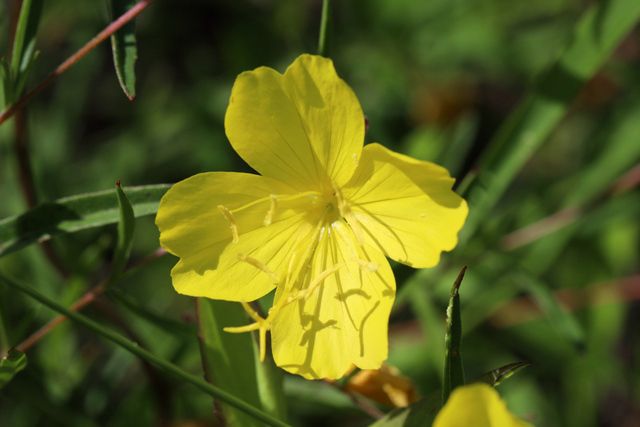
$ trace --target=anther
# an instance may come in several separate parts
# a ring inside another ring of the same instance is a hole
[[[270,200],[271,202],[270,209],[267,214],[264,220],[263,225],[266,227],[270,225],[277,208],[278,202],[278,196],[274,194],[270,195]]]
[[[226,219],[229,221],[231,226],[233,238],[233,242],[236,243],[239,241],[238,228],[234,218],[233,213],[224,206],[222,205],[217,205],[218,208]]]
[[[266,332],[271,329],[271,322],[267,319],[260,317],[245,301],[240,301],[243,307],[252,319],[256,321],[256,323],[239,327],[226,327],[222,329],[226,332],[235,333],[251,332],[249,331],[259,330],[259,343],[260,361],[263,362],[265,358],[266,344]]]
[[[279,279],[265,264],[254,258],[240,253],[237,254],[237,259],[242,262],[245,262],[259,269],[271,277],[275,282],[279,282]]]
[[[355,257],[351,260],[355,262],[364,270],[371,273],[375,272],[379,267],[379,264],[374,262],[362,260],[363,259],[355,258]]]
[[[340,215],[347,220],[353,231],[357,241],[358,245],[362,247],[364,245],[363,234],[362,230],[358,221],[356,217],[351,209],[349,202],[345,199],[343,195],[340,187],[333,181],[332,184],[338,204],[338,207]]]

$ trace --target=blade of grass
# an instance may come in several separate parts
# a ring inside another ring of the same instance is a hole
[[[185,372],[179,367],[157,356],[142,348],[136,343],[130,341],[121,335],[100,325],[96,322],[77,312],[69,310],[35,290],[31,287],[17,280],[0,273],[0,279],[13,288],[26,294],[53,310],[64,315],[97,335],[102,337],[121,347],[140,358],[149,362],[164,371],[170,373],[187,382],[192,384],[204,392],[233,406],[270,426],[287,427],[288,425],[261,411],[221,389],[210,384],[199,377]]]

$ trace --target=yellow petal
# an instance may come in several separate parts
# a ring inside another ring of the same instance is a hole
[[[282,75],[270,68],[262,67],[250,72],[242,73],[235,81],[225,119],[225,129],[232,146],[247,163],[264,176],[274,178],[287,183],[300,191],[315,190],[331,190],[331,181],[341,184],[347,181],[355,169],[362,147],[364,136],[364,117],[357,98],[347,84],[337,76],[331,60],[319,56],[301,55]]]
[[[264,227],[263,222],[271,207],[270,194],[290,194],[296,192],[285,184],[258,175],[235,173],[214,173],[196,175],[174,185],[161,200],[156,220],[161,233],[160,241],[163,248],[181,258],[172,271],[174,287],[179,293],[225,300],[255,300],[272,290],[276,284],[274,278],[242,258],[244,256],[261,263],[274,273],[286,269],[285,261],[306,214],[306,200],[298,199],[280,204],[269,227]],[[223,206],[229,211],[262,200],[232,215],[239,234],[238,243],[233,243],[232,223],[217,206]]]
[[[474,384],[456,388],[445,405],[438,414],[434,422],[433,427],[528,427],[532,426],[511,414],[495,389],[486,384]]]
[[[432,163],[417,160],[391,151],[378,144],[370,144],[364,148],[359,166],[352,179],[343,189],[344,196],[349,202],[354,213],[366,235],[373,240],[388,257],[415,268],[434,267],[439,261],[441,251],[451,251],[457,244],[457,234],[463,225],[468,212],[467,203],[450,189],[454,182],[445,169]]]
[[[276,293],[275,305],[300,289],[307,289],[314,279],[338,266],[337,270],[331,272],[309,295],[308,299],[300,299],[285,306],[275,315],[272,325],[272,349],[275,361],[283,369],[310,379],[339,378],[348,370],[352,363],[363,369],[377,369],[387,357],[388,348],[387,333],[389,314],[395,295],[395,280],[389,264],[383,254],[371,245],[359,246],[350,227],[343,220],[335,220],[319,237],[308,266],[301,273],[301,279],[288,292],[279,287]]]

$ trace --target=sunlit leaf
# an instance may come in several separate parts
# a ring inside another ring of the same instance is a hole
[[[33,243],[45,241],[58,235],[101,226],[118,222],[120,218],[120,210],[115,190],[109,190],[73,196],[51,202],[45,202],[21,214],[0,221],[0,257],[23,248]],[[160,200],[171,185],[165,184],[147,186],[129,187],[127,193],[136,218],[137,217],[156,213]]]

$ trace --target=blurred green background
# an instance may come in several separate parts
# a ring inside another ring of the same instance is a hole
[[[498,388],[512,411],[539,426],[640,426],[640,255],[640,193],[635,187],[621,194],[607,190],[640,160],[640,30],[627,36],[601,71],[587,83],[558,128],[524,168],[474,236],[443,259],[440,267],[415,274],[409,267],[395,266],[399,292],[390,327],[390,363],[413,380],[423,396],[439,389],[442,377],[444,314],[450,287],[463,264],[469,268],[462,287],[463,352],[467,377],[472,378],[509,363],[530,359],[531,365]],[[28,104],[28,135],[38,196],[41,201],[112,188],[118,179],[126,186],[175,182],[206,170],[250,171],[229,145],[222,124],[235,75],[265,65],[282,72],[302,52],[316,53],[322,1],[273,0],[157,1],[138,17],[137,99],[129,101],[119,88],[108,43],[102,44]],[[569,0],[356,0],[333,2],[334,32],[332,57],[340,76],[354,89],[371,124],[366,139],[410,155],[445,165],[458,180],[467,175],[497,130],[531,87],[534,77],[558,57],[571,38],[574,25],[591,1]],[[0,392],[0,426],[216,425],[210,396],[142,364],[138,359],[67,322],[27,352],[29,366]],[[195,335],[193,299],[175,293],[168,274],[176,259],[166,256],[150,263],[117,287],[131,303],[127,305],[106,296],[82,312],[135,337],[144,346],[195,374],[201,374],[200,352]],[[57,301],[69,305],[106,275],[116,234],[114,226],[54,238],[52,246],[70,276],[62,278],[35,246],[0,258],[0,269],[31,283]],[[40,53],[27,87],[32,87],[108,24],[105,3],[69,0],[45,3],[37,44]],[[298,426],[363,426],[374,422],[339,391],[324,383],[286,376],[290,422]],[[14,346],[53,317],[54,313],[10,289],[0,285],[0,307],[9,346]],[[17,178],[12,121],[0,127],[0,218],[18,214],[26,209]],[[158,249],[158,232],[151,216],[138,219],[132,259],[138,260]],[[10,15],[17,2],[0,3],[0,54],[9,56]],[[573,314],[551,308],[540,311],[530,297],[541,289],[551,290]],[[180,334],[138,315],[132,308],[186,325]],[[552,228],[515,232],[564,210],[548,222]]]

